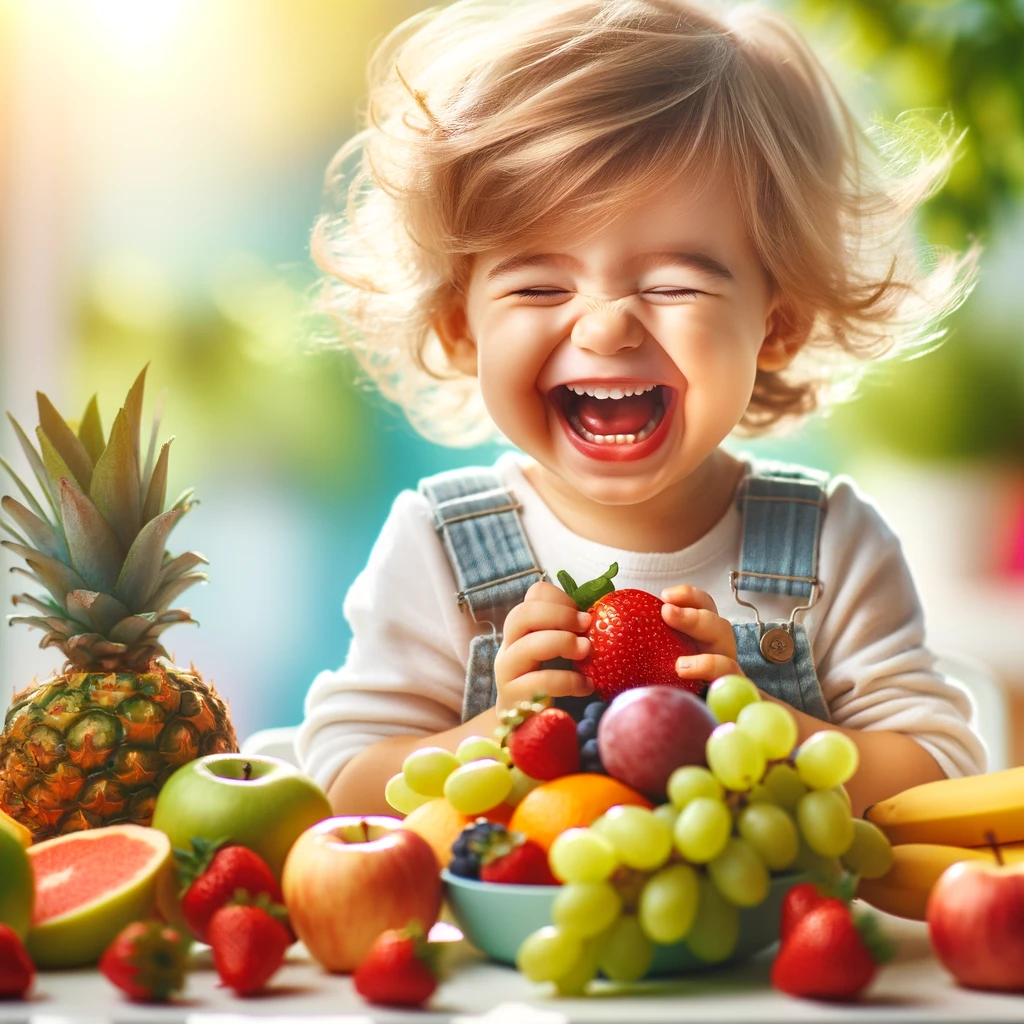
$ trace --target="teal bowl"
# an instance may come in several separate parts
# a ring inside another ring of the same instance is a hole
[[[551,906],[558,887],[487,883],[464,878],[444,870],[442,874],[446,896],[452,915],[468,941],[494,960],[513,966],[519,945],[529,934],[551,923]],[[726,961],[712,965],[697,959],[689,950],[685,941],[667,946],[655,946],[655,955],[648,976],[667,976],[701,971],[748,959],[778,941],[782,902],[789,889],[810,877],[802,873],[788,873],[773,877],[766,899],[756,907],[741,909],[739,937],[736,949]]]

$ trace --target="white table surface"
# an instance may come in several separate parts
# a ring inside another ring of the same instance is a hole
[[[0,1003],[0,1020],[52,1024],[72,1020],[86,1024],[127,1024],[131,1022],[184,1022],[188,1024],[241,1024],[246,1019],[271,1017],[285,1023],[317,1018],[324,1024],[412,1020],[467,1024],[563,1024],[567,1021],[596,1022],[742,1021],[746,1024],[761,1021],[981,1021],[1024,1020],[1024,997],[971,991],[958,987],[930,952],[925,925],[880,914],[885,931],[899,944],[897,958],[882,967],[868,995],[857,1004],[834,1005],[790,998],[773,991],[768,982],[771,954],[741,965],[680,979],[646,982],[584,998],[564,999],[553,995],[553,986],[532,985],[514,970],[486,961],[464,942],[453,943],[448,951],[448,975],[424,1011],[402,1011],[368,1006],[353,990],[349,977],[326,975],[299,946],[294,947],[265,995],[241,1000],[219,986],[207,948],[198,949],[183,997],[174,1004],[157,1007],[129,1003],[95,970],[40,973],[32,999],[26,1003]]]

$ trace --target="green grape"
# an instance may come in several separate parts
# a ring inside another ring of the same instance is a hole
[[[600,969],[610,980],[617,982],[631,982],[641,978],[648,972],[653,956],[653,946],[641,928],[636,915],[624,915],[619,917],[603,936],[598,941],[598,961]]]
[[[586,828],[572,828],[557,836],[549,849],[549,861],[553,874],[563,883],[593,883],[605,881],[615,870],[619,863],[614,849],[609,841],[593,830]]]
[[[432,798],[415,792],[408,786],[403,773],[398,773],[391,778],[386,785],[385,792],[385,797],[389,805],[401,814],[406,815]]]
[[[574,968],[582,953],[582,944],[580,938],[552,926],[545,926],[527,936],[519,946],[516,956],[516,965],[520,972],[532,982],[554,981],[569,974]]]
[[[455,810],[462,814],[469,816],[480,814],[502,803],[512,790],[512,778],[509,768],[500,762],[484,758],[459,766],[447,778],[444,785],[444,796]]]
[[[621,913],[622,900],[616,888],[608,882],[574,883],[559,887],[552,904],[551,918],[554,925],[581,938],[591,938],[605,931]]]
[[[788,757],[796,744],[798,737],[798,731],[795,717],[781,705],[765,701],[761,701],[742,708],[736,721],[737,728],[753,737],[760,745],[767,760],[776,760]]]
[[[761,700],[760,692],[750,679],[742,675],[733,674],[723,676],[713,682],[706,692],[706,704],[720,723],[735,722],[741,710],[746,706]]]
[[[764,785],[772,795],[779,805],[787,809],[794,809],[802,796],[808,792],[808,787],[800,778],[795,768],[788,764],[777,764],[770,768],[764,780]]]
[[[781,871],[791,866],[799,853],[800,839],[796,825],[791,816],[782,808],[774,804],[760,803],[749,805],[741,811],[737,819],[737,826],[740,836],[750,844],[767,867],[772,871]]]
[[[638,918],[641,928],[652,942],[667,945],[681,941],[689,931],[695,918],[699,899],[699,885],[697,872],[687,864],[671,864],[654,874],[646,883],[641,893],[638,908]]]
[[[746,733],[738,729],[735,723],[727,723],[716,728],[707,740],[706,753],[709,767],[719,781],[728,789],[738,791],[749,790],[762,779],[766,766],[765,757],[758,742]]]
[[[731,837],[720,855],[708,863],[707,869],[712,882],[724,898],[736,906],[753,907],[763,902],[769,890],[769,878],[767,869],[751,844],[739,837]]]
[[[619,805],[612,808],[590,826],[611,843],[620,861],[628,867],[644,871],[656,870],[668,860],[672,850],[673,837],[671,828],[648,809],[632,805]]]
[[[854,826],[848,810],[841,797],[830,789],[813,790],[802,797],[796,808],[797,823],[804,838],[813,851],[827,858],[839,857],[847,851],[853,842]]]
[[[459,762],[464,764],[475,760],[484,759],[497,760],[506,765],[510,763],[509,751],[491,738],[479,736],[470,736],[463,740],[458,746],[455,753]]]
[[[692,863],[706,863],[719,854],[724,847],[732,830],[732,817],[728,806],[720,799],[698,797],[688,803],[677,819],[674,829],[674,840],[676,848],[684,858]]]
[[[542,783],[530,777],[515,766],[511,766],[509,770],[512,780],[512,787],[508,796],[504,801],[513,807],[517,806],[527,794]]]
[[[674,829],[675,823],[678,817],[679,810],[670,803],[666,803],[656,806],[652,813],[666,824],[670,830]]]
[[[844,872],[841,862],[837,859],[825,857],[815,852],[810,848],[805,840],[801,838],[799,851],[792,865],[792,870],[807,874],[829,885],[837,883]]]
[[[746,799],[749,804],[768,804],[777,806],[777,801],[773,793],[767,787],[764,783],[758,783],[749,792]]]
[[[739,935],[739,913],[736,907],[727,902],[707,876],[703,875],[699,877],[700,894],[696,916],[685,941],[690,952],[698,959],[706,963],[719,963],[729,958],[735,950]]]
[[[590,982],[597,976],[599,970],[596,941],[582,943],[582,952],[576,963],[567,974],[555,979],[556,989],[561,996],[573,996],[584,995]]]
[[[846,788],[844,785],[838,785],[832,788],[843,800],[852,816],[852,801]]]
[[[449,751],[439,747],[425,747],[408,754],[403,764],[402,773],[408,786],[414,792],[431,798],[443,796],[446,779],[461,764],[455,755]]]
[[[708,797],[720,800],[724,795],[723,787],[708,768],[695,765],[688,765],[676,769],[669,778],[667,785],[667,794],[673,806],[678,810],[682,810],[688,802],[697,797]]]
[[[883,832],[872,823],[863,819],[853,819],[854,837],[851,845],[842,856],[842,862],[847,869],[862,877],[870,879],[882,877],[888,873],[893,863],[893,852],[891,844]]]
[[[825,790],[846,783],[856,772],[859,762],[859,754],[856,746],[850,738],[843,733],[833,730],[822,730],[809,737],[799,748],[793,760],[802,781],[812,789]]]

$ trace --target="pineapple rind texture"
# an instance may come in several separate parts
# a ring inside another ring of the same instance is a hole
[[[0,743],[0,809],[28,827],[36,841],[81,829],[119,823],[150,824],[158,790],[175,769],[199,756],[237,750],[237,742],[224,702],[196,672],[186,672],[163,660],[153,662],[145,674],[67,671],[17,696],[7,713]]]
[[[67,659],[62,673],[15,696],[0,737],[0,808],[32,830],[36,839],[115,822],[149,823],[157,791],[175,767],[204,754],[238,750],[225,704],[194,669],[189,673],[171,663],[159,637],[171,625],[194,622],[187,610],[170,606],[190,586],[209,579],[200,568],[208,561],[196,551],[174,557],[165,548],[171,529],[195,502],[189,489],[165,511],[169,440],[157,452],[158,414],[144,459],[139,442],[145,369],[132,387],[105,441],[95,396],[75,432],[44,395],[38,395],[38,450],[13,417],[12,426],[43,495],[41,501],[2,458],[0,464],[14,480],[23,502],[7,494],[0,503],[7,518],[0,526],[9,537],[0,543],[26,563],[14,569],[47,592],[14,596],[13,603],[31,612],[8,619],[42,631],[41,648],[58,647]]]

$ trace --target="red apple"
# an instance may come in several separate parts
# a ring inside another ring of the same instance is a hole
[[[705,746],[708,738],[718,722],[702,699],[687,691],[673,686],[657,685],[629,690],[616,697],[600,719],[597,738],[601,761],[611,776],[654,799],[665,798],[668,778],[675,769],[684,765],[706,765]]]
[[[962,985],[973,988],[1012,991],[1024,990],[1024,864],[1002,865],[973,860],[955,863],[943,873],[935,884],[929,897],[926,913],[931,943],[938,958]]]
[[[414,918],[427,933],[438,917],[443,894],[436,858],[429,844],[416,833],[403,829],[401,819],[383,816],[340,816],[323,820],[300,835],[289,852],[282,877],[282,889],[293,930],[311,954],[327,971],[349,973],[358,966],[374,941],[384,930],[406,927]]]

